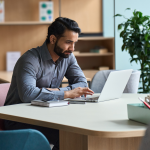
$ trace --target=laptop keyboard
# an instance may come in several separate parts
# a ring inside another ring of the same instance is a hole
[[[88,97],[83,97],[71,99],[69,99],[73,101],[73,100],[77,101],[75,100],[80,101],[93,102],[98,102],[99,96],[86,96]]]
[[[90,102],[94,102],[98,100],[99,96],[91,96],[87,97],[81,97],[81,100],[89,101]]]

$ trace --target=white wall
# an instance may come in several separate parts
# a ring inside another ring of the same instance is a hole
[[[114,0],[103,0],[103,32],[105,37],[113,37],[114,35],[114,17],[113,19],[114,11]]]
[[[120,32],[117,28],[118,24],[119,24],[126,20],[125,19],[121,17],[116,17],[115,20],[115,52],[116,64],[116,68],[117,70],[124,69],[129,69],[131,68],[135,70],[140,69],[140,65],[133,62],[131,65],[130,60],[130,55],[127,53],[129,52],[122,52],[121,47],[123,43],[122,40],[123,39],[119,37]],[[135,9],[140,11],[143,12],[143,15],[149,15],[150,17],[150,0],[115,0],[115,14],[119,14],[118,13],[126,16],[127,18],[131,16],[132,15],[132,11],[129,10],[125,11],[126,8],[130,8],[134,10]],[[114,20],[113,16],[114,10],[114,0],[103,0],[103,28],[104,36],[114,36]]]

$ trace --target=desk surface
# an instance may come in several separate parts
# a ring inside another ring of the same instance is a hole
[[[114,100],[96,103],[76,104],[72,104],[68,106],[60,107],[55,107],[51,108],[45,107],[32,106],[28,103],[0,107],[0,118],[5,119],[17,121],[27,123],[53,128],[65,131],[77,133],[85,135],[91,135],[95,136],[111,138],[126,137],[139,137],[143,136],[147,125],[142,124],[134,121],[128,120],[127,111],[127,103],[141,103],[138,99],[139,94],[123,94],[122,98]],[[144,98],[147,95],[141,94],[139,96]]]
[[[7,83],[10,82],[11,82],[12,74],[12,72],[2,71],[0,71],[0,80],[2,80],[2,81]]]
[[[10,82],[11,82],[12,74],[14,72],[0,71],[0,80],[7,83]],[[68,82],[68,80],[64,77],[62,81],[63,82]],[[85,78],[88,80],[86,81],[91,81],[91,79],[89,78]]]

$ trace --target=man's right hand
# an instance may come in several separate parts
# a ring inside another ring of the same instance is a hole
[[[83,95],[86,97],[86,95],[93,95],[94,93],[92,90],[87,87],[82,88],[84,87],[79,87],[72,90],[68,91],[66,91],[64,93],[64,99],[69,98],[74,98],[79,97]]]

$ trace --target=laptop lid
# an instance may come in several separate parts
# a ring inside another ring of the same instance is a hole
[[[129,79],[133,70],[131,69],[128,70],[114,71],[113,71],[110,73],[103,88],[99,98],[98,101],[101,102],[99,101],[104,101],[113,99],[120,98],[122,94]]]
[[[70,99],[70,98],[64,100],[75,101],[79,101],[94,102],[98,102],[120,98],[130,77],[133,70],[131,69],[128,70],[114,71],[110,72],[110,73],[102,90],[101,94],[98,96],[99,95],[94,95],[92,96],[88,95],[86,99],[85,97]]]

